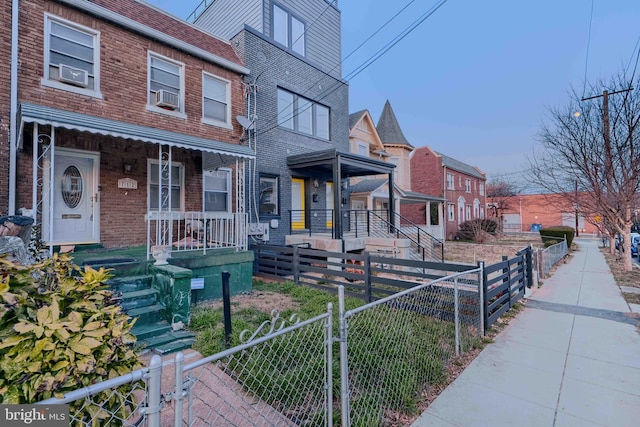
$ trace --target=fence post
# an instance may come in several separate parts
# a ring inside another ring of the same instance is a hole
[[[503,269],[503,274],[506,274],[506,278],[503,279],[503,287],[505,282],[507,283],[508,300],[509,308],[510,310],[511,308],[511,274],[510,272],[511,270],[509,261],[508,256],[502,256],[502,261],[507,263],[507,267]]]
[[[223,307],[224,318],[225,336],[225,348],[229,349],[230,345],[230,340],[232,332],[231,315],[230,291],[229,287],[229,283],[230,273],[227,271],[222,271],[222,285]]]
[[[458,277],[455,277],[454,282],[454,312],[455,334],[455,353],[458,357],[460,353],[460,348],[459,325],[459,298],[458,281]]]
[[[145,414],[147,418],[147,427],[160,427],[161,394],[162,360],[159,355],[154,355],[151,359],[149,365],[149,376],[147,396],[148,400],[145,410]]]
[[[182,426],[183,408],[183,403],[184,393],[183,389],[184,375],[184,356],[183,352],[178,352],[175,356],[175,375],[174,404],[174,426]]]
[[[338,289],[339,305],[340,354],[341,389],[341,409],[342,427],[350,427],[349,389],[349,385],[348,378],[349,374],[348,370],[347,349],[347,324],[345,316],[344,289],[344,285],[339,285]]]
[[[325,424],[329,427],[333,427],[333,324],[333,303],[327,303],[327,310],[328,316],[325,323],[327,341],[325,346],[326,358],[326,369],[325,367],[326,382],[325,406],[326,414]]]
[[[527,287],[531,289],[533,282],[533,263],[532,254],[533,250],[531,246],[531,245],[527,248],[526,255],[526,267]]]
[[[370,252],[364,252],[363,269],[364,280],[365,294],[365,301],[368,303],[372,302],[371,276],[371,269]]]
[[[477,264],[480,270],[478,274],[479,284],[478,289],[479,299],[480,315],[480,319],[481,331],[484,336],[485,333],[485,326],[487,323],[486,319],[487,311],[485,308],[486,294],[486,282],[485,265],[484,261],[479,261]]]
[[[298,284],[299,283],[300,261],[300,250],[298,245],[294,245],[293,248],[293,259],[292,263],[293,271],[293,275],[294,283]]]

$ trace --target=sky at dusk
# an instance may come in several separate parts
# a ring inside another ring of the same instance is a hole
[[[573,86],[579,94],[583,93],[585,70],[588,82],[609,78],[630,66],[629,75],[634,66],[640,38],[640,0],[508,0],[476,1],[448,0],[439,9],[391,48],[387,53],[349,80],[349,103],[351,113],[368,108],[376,123],[386,100],[390,101],[402,130],[411,144],[417,147],[427,145],[444,154],[480,168],[491,178],[521,180],[536,143],[541,124],[549,119],[548,108],[565,106],[569,100],[568,92]],[[342,74],[346,78],[383,48],[407,30],[440,1],[436,0],[404,0],[393,2],[378,0],[338,0],[342,18],[342,49],[343,57]],[[184,19],[200,4],[200,0],[154,0],[148,2]],[[404,11],[352,54],[355,49],[405,6]]]

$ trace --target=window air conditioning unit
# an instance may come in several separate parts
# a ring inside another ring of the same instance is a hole
[[[69,66],[64,64],[59,64],[59,81],[77,86],[84,87],[88,87],[88,75],[87,71]]]
[[[161,89],[156,91],[156,95],[155,104],[156,106],[169,109],[174,110],[178,109],[179,105],[179,94],[175,93]]]

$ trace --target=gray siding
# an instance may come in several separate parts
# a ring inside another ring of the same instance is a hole
[[[258,31],[262,32],[264,27],[263,25],[262,0],[215,0],[198,18],[194,24],[226,40],[230,39],[243,29],[245,23]]]
[[[257,113],[256,133],[257,149],[256,154],[258,172],[277,173],[280,179],[280,205],[279,228],[270,230],[271,236],[270,243],[283,244],[285,235],[289,233],[289,213],[291,206],[291,178],[298,176],[288,169],[286,160],[288,156],[333,148],[348,152],[349,142],[348,86],[342,81],[328,76],[321,70],[291,54],[285,52],[263,36],[246,29],[231,41],[239,52],[243,52],[247,67],[252,71],[248,79],[252,80],[258,76]],[[279,128],[277,124],[277,90],[279,86],[322,104],[330,108],[330,141],[324,140]],[[307,204],[312,209],[326,209],[324,182],[332,180],[332,176],[313,176],[321,181],[321,186],[318,190],[319,202]],[[261,218],[262,223],[268,221],[269,217]],[[310,198],[311,192],[307,188],[306,195]]]

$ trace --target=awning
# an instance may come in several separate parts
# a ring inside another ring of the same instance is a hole
[[[253,150],[247,146],[192,136],[174,132],[89,115],[28,103],[21,103],[19,111],[19,123],[37,123],[41,125],[47,125],[127,139],[195,150],[213,154],[219,161],[228,163],[232,158],[242,158],[251,159],[255,157]]]
[[[344,152],[334,149],[325,150],[296,155],[287,156],[287,164],[290,169],[296,170],[321,171],[325,173],[331,173],[336,162],[340,165],[341,174],[341,178],[382,174],[389,174],[393,172],[396,165],[352,153]]]

